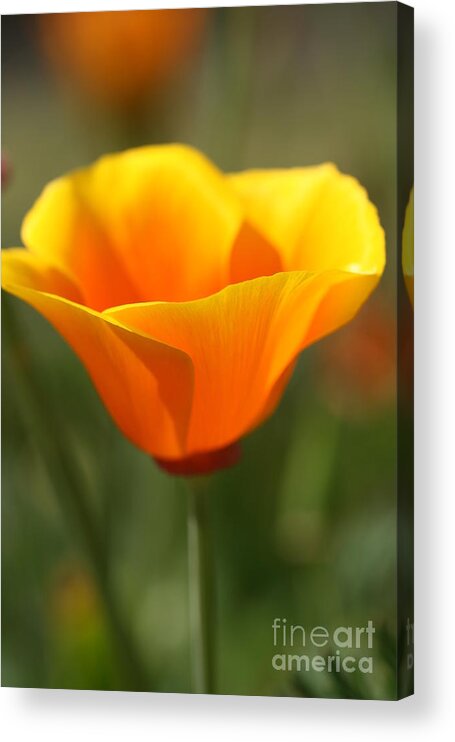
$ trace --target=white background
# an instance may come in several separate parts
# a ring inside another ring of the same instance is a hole
[[[416,696],[399,703],[381,702],[222,697],[0,689],[0,725],[4,740],[54,740],[109,739],[113,740],[194,738],[214,742],[252,737],[263,742],[278,738],[291,742],[305,738],[364,740],[427,740],[430,734],[439,740],[455,739],[455,626],[454,576],[455,558],[455,404],[455,228],[454,150],[455,132],[454,97],[455,85],[455,2],[451,0],[416,0],[416,108],[416,180],[415,203],[416,235],[416,573]],[[118,9],[127,7],[125,2],[114,1],[0,0],[1,13],[43,12],[53,10]],[[129,9],[189,5],[149,0],[130,3]],[[242,5],[224,0],[217,2],[194,2],[193,5]]]

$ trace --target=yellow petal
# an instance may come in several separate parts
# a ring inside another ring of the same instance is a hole
[[[81,302],[80,291],[71,279],[62,271],[48,264],[38,256],[34,256],[22,248],[10,248],[2,251],[2,287],[9,291],[9,286],[20,287],[22,286],[39,291],[44,291],[55,294],[77,303]]]
[[[115,318],[135,331],[139,331],[181,350],[192,359],[195,376],[194,399],[186,449],[187,455],[206,450],[221,448],[238,439],[273,411],[284,389],[297,354],[310,343],[348,321],[366,298],[377,281],[377,277],[357,275],[336,271],[312,274],[295,271],[260,278],[229,286],[217,294],[204,299],[186,303],[152,303],[113,308],[104,314]]]
[[[6,290],[28,302],[56,328],[77,354],[87,370],[103,402],[121,430],[132,442],[152,455],[165,458],[178,457],[184,448],[193,394],[193,370],[191,361],[185,353],[136,332],[133,336],[130,330],[114,319],[80,305],[62,295],[69,296],[71,285],[65,276],[23,250],[17,249],[2,252],[2,285]],[[63,294],[58,296],[53,291]]]
[[[164,145],[136,149],[102,158],[91,167],[74,172],[49,184],[24,221],[22,235],[25,245],[34,253],[73,277],[87,305],[98,310],[121,304],[142,301],[184,301],[208,295],[219,290],[229,282],[230,256],[232,246],[244,220],[239,200],[222,174],[202,155],[188,147],[177,145]]]
[[[326,164],[320,166],[282,170],[253,170],[229,176],[229,181],[241,198],[245,208],[247,217],[280,251],[285,270],[303,270],[312,272],[336,269],[362,273],[381,274],[385,263],[384,233],[380,225],[376,209],[369,201],[365,190],[354,178],[341,174],[334,165]]]

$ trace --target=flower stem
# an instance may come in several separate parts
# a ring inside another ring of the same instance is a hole
[[[213,560],[209,511],[209,493],[207,489],[207,477],[191,477],[187,478],[188,486],[188,554],[190,627],[193,677],[193,692],[204,694],[215,693],[214,642],[214,587]]]

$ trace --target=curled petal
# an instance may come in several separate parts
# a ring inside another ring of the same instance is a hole
[[[133,333],[113,318],[105,316],[52,292],[59,290],[68,296],[71,285],[67,277],[22,250],[5,250],[2,255],[3,285],[9,292],[23,299],[44,315],[66,340],[82,361],[106,407],[124,434],[135,444],[152,455],[167,458],[180,456],[184,449],[193,395],[193,369],[191,360],[185,353],[137,332]]]
[[[366,298],[378,280],[376,276],[356,275],[340,271],[331,271],[315,274],[294,271],[260,278],[229,286],[217,294],[201,300],[184,303],[150,303],[113,308],[105,313],[131,328],[133,340],[135,331],[139,331],[181,350],[192,359],[195,376],[194,399],[186,447],[187,455],[226,446],[239,438],[266,417],[278,403],[298,353],[316,339],[332,331],[349,320]]]

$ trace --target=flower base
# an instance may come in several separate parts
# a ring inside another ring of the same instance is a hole
[[[195,476],[212,473],[216,471],[230,467],[237,463],[241,454],[241,448],[238,441],[224,448],[212,451],[199,453],[186,458],[173,460],[167,459],[155,459],[156,463],[164,470],[169,473],[178,476]]]

